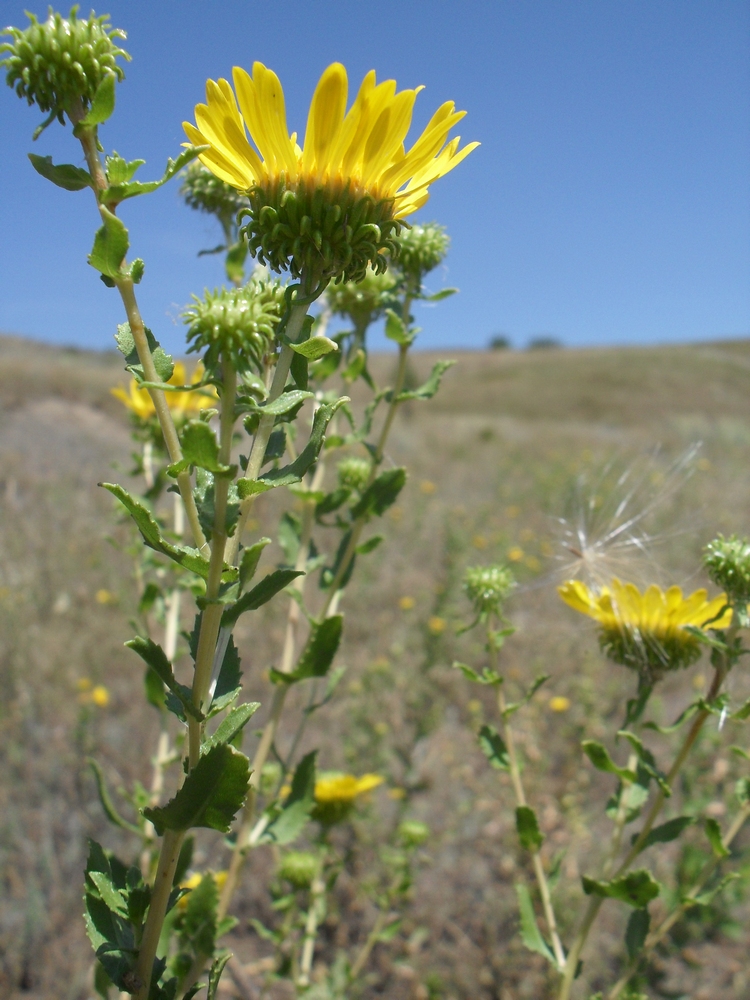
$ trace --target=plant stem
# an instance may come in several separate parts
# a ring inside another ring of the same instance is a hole
[[[309,986],[314,954],[318,925],[324,914],[325,908],[325,882],[323,876],[323,869],[325,862],[325,852],[321,852],[319,865],[310,887],[310,904],[306,919],[299,974],[295,982],[298,988],[303,989]]]
[[[591,896],[578,932],[568,955],[558,1000],[569,1000],[571,989],[580,956],[592,926],[604,901],[603,897]],[[611,876],[616,879],[626,872],[636,857],[643,849],[646,840],[655,823],[667,797],[664,791],[660,788],[647,814],[642,828],[628,853]],[[698,712],[666,778],[666,785],[672,786],[710,713],[709,709],[703,709]],[[722,663],[716,667],[710,690],[706,700],[710,702],[716,698],[726,675],[727,664]],[[728,643],[732,643],[736,629],[733,624],[728,633]]]
[[[146,921],[134,971],[137,988],[134,1000],[147,1000],[150,990],[153,966],[170,895],[172,890],[175,872],[185,831],[176,831],[166,830],[162,842],[161,850]]]
[[[544,914],[554,953],[559,969],[563,969],[565,965],[565,953],[560,939],[550,890],[538,848],[530,848],[533,866],[542,904]],[[507,719],[506,711],[507,706],[502,684],[497,687],[497,699],[503,738],[507,747],[509,771],[517,805],[522,808],[528,806],[520,770],[514,732]],[[499,661],[498,652],[492,634],[492,619],[490,616],[487,629],[489,661],[490,670],[499,675]]]
[[[643,960],[647,958],[664,938],[674,925],[691,906],[691,902],[703,888],[720,864],[722,859],[715,856],[704,866],[703,870],[680,904],[652,931],[648,934],[642,950],[631,962],[628,968],[609,993],[607,1000],[617,1000],[620,996]],[[746,803],[740,811],[722,840],[723,847],[728,849],[750,815],[750,803]]]

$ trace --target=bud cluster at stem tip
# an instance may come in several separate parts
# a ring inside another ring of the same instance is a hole
[[[469,567],[465,572],[463,580],[463,589],[474,606],[477,614],[484,616],[493,613],[497,614],[501,613],[503,603],[507,598],[516,585],[512,573],[507,567],[499,565]]]
[[[346,282],[329,286],[326,292],[326,297],[331,310],[334,314],[349,317],[356,326],[364,328],[382,316],[387,308],[393,308],[395,303],[395,291],[397,280],[389,266],[387,271],[378,273],[369,267],[362,280],[356,283]]]
[[[193,297],[193,302],[182,315],[188,327],[187,338],[190,343],[189,352],[204,352],[202,360],[209,371],[217,371],[221,355],[226,355],[237,372],[260,371],[263,357],[274,345],[276,327],[284,311],[284,286],[278,281],[253,276],[245,286],[234,289],[205,290],[203,298]]]
[[[223,224],[229,223],[241,208],[247,207],[248,199],[230,185],[216,176],[198,161],[193,161],[183,173],[180,193],[189,207],[217,216]]]
[[[726,592],[733,604],[744,605],[750,603],[750,539],[733,536],[726,538],[720,535],[706,546],[703,558],[705,566],[712,581]]]
[[[37,104],[42,112],[51,112],[45,126],[56,117],[64,125],[64,114],[89,106],[106,75],[113,75],[119,82],[125,74],[116,61],[118,57],[130,61],[130,55],[116,44],[116,40],[126,39],[125,31],[112,29],[107,15],[97,17],[92,13],[88,19],[78,19],[77,14],[78,7],[74,5],[67,20],[50,8],[47,20],[41,23],[33,14],[26,13],[31,23],[25,30],[9,27],[2,32],[13,39],[0,46],[0,52],[7,53],[0,64],[6,69],[6,82],[31,104]]]
[[[416,224],[405,230],[396,240],[398,248],[397,264],[400,271],[419,288],[425,275],[442,263],[449,249],[450,239],[444,227],[434,223]]]

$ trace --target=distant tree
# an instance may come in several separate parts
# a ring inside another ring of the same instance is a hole
[[[562,346],[558,339],[549,335],[540,335],[530,339],[528,343],[528,350],[541,350],[559,348]]]
[[[492,335],[489,341],[489,348],[492,350],[503,350],[508,349],[512,346],[510,337],[503,334]]]

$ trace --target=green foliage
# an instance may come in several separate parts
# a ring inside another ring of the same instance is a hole
[[[193,160],[204,147],[192,147],[182,151],[175,160],[168,158],[162,177],[157,180],[145,182],[131,180],[132,175],[146,161],[131,161],[124,171],[119,165],[117,154],[108,159],[108,174],[109,186],[99,196],[101,203],[108,205],[116,205],[127,199],[151,193],[161,187],[178,174],[180,170]]]
[[[269,574],[258,584],[248,592],[244,594],[233,604],[227,608],[222,617],[222,627],[228,628],[234,625],[241,614],[251,610],[256,610],[272,599],[278,592],[282,590],[297,577],[304,575],[301,571],[286,569],[278,569]]]
[[[100,765],[92,758],[88,758],[88,763],[91,769],[96,783],[98,796],[104,812],[107,817],[112,824],[132,833],[140,834],[140,828],[122,818],[116,809],[109,794],[103,772]]]
[[[116,279],[124,277],[123,265],[129,246],[129,238],[128,231],[121,220],[107,209],[102,207],[101,212],[104,224],[97,230],[92,250],[87,259],[89,264],[100,272],[105,283],[112,287]]]
[[[422,385],[415,389],[411,390],[405,390],[399,393],[396,401],[401,402],[413,400],[425,400],[433,398],[439,389],[443,374],[456,363],[450,360],[436,362],[429,377]]]
[[[747,605],[750,600],[750,539],[733,535],[727,539],[721,534],[704,548],[703,561],[711,579],[719,587],[726,592],[733,605]]]
[[[557,964],[552,952],[542,936],[538,926],[530,895],[526,886],[518,882],[515,887],[518,898],[521,926],[521,937],[524,944],[531,951],[541,955],[553,965]]]
[[[145,376],[129,323],[119,324],[115,338],[118,349],[126,359],[126,368],[138,382],[145,382]],[[172,376],[174,369],[174,363],[172,357],[163,350],[149,328],[144,328],[148,347],[159,378],[166,383]]]
[[[581,748],[594,766],[599,770],[616,775],[622,780],[631,782],[636,780],[636,773],[626,768],[619,767],[615,765],[605,747],[596,741],[590,740],[586,740],[581,744]]]
[[[659,895],[660,891],[660,885],[646,869],[640,869],[623,875],[610,881],[600,881],[583,876],[582,881],[585,894],[617,899],[635,908],[642,908]]]
[[[222,464],[219,459],[219,446],[214,432],[208,424],[201,420],[191,420],[184,427],[181,438],[181,444],[183,452],[183,459],[169,466],[167,471],[169,475],[175,478],[188,467],[193,466],[203,469],[214,474],[225,475],[232,472],[232,466]]]
[[[479,734],[479,741],[480,747],[492,766],[501,770],[508,771],[510,766],[507,747],[504,741],[498,732],[492,726],[484,724],[481,728]]]
[[[193,702],[190,689],[175,680],[172,666],[161,647],[149,638],[137,636],[124,644],[142,658],[179,702],[185,712],[197,720],[202,721],[204,716]]]
[[[405,468],[393,468],[380,473],[372,483],[364,491],[360,499],[352,509],[352,517],[356,519],[362,518],[367,519],[373,516],[381,516],[388,508],[394,504],[406,482],[407,474]]]
[[[89,187],[93,187],[93,181],[88,171],[70,164],[54,165],[51,156],[42,157],[34,154],[27,154],[33,167],[39,174],[58,186],[69,191],[77,191]]]
[[[398,249],[397,263],[399,268],[411,281],[413,286],[417,292],[421,291],[422,281],[427,274],[441,264],[447,254],[451,242],[445,228],[433,222],[424,224],[414,224],[400,235],[397,241]]]
[[[172,799],[164,807],[150,807],[143,810],[144,817],[151,821],[161,837],[165,829],[182,831],[195,827],[207,827],[228,833],[233,818],[244,802],[249,782],[249,763],[246,757],[225,743],[211,747],[188,774],[183,785]]]
[[[647,908],[636,908],[630,915],[626,929],[625,940],[627,951],[631,961],[635,959],[642,949],[649,931],[650,925],[650,916]]]
[[[527,806],[518,806],[516,809],[516,827],[521,845],[524,849],[534,852],[538,850],[544,839],[543,835],[539,829],[537,817],[533,809]]]
[[[343,615],[339,614],[329,617],[318,623],[313,623],[308,640],[297,662],[296,668],[290,673],[282,673],[272,670],[272,678],[277,683],[292,684],[305,679],[324,677],[328,673],[339,646],[343,627]]]
[[[691,825],[696,821],[693,816],[678,816],[652,829],[644,840],[642,847],[642,851],[656,843],[665,843],[670,842],[676,839]],[[637,839],[637,834],[633,836],[633,840]]]
[[[316,772],[316,759],[317,751],[312,751],[305,756],[296,767],[289,794],[280,807],[275,808],[267,817],[267,821],[257,842],[283,845],[293,842],[302,832],[308,821],[315,802],[314,795]]]
[[[731,853],[724,845],[721,829],[717,820],[709,816],[705,822],[705,831],[715,857],[721,859],[728,857]]]

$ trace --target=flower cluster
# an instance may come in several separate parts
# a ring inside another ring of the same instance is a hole
[[[450,239],[444,227],[434,223],[423,224],[415,224],[401,234],[398,240],[398,266],[400,271],[413,282],[414,286],[419,289],[425,275],[442,263],[449,249]]]
[[[724,589],[732,601],[739,605],[747,605],[750,601],[750,539],[733,536],[725,538],[721,535],[707,545],[704,554],[704,563],[711,579],[716,585]]]
[[[476,613],[484,617],[490,614],[500,614],[503,603],[516,585],[512,573],[507,567],[499,565],[470,567],[466,570],[463,580],[463,588],[469,599],[474,605]]]
[[[351,319],[356,328],[363,329],[383,315],[386,309],[394,305],[397,280],[390,270],[385,272],[378,272],[368,267],[362,279],[356,283],[349,282],[333,285],[325,292],[332,313]]]

